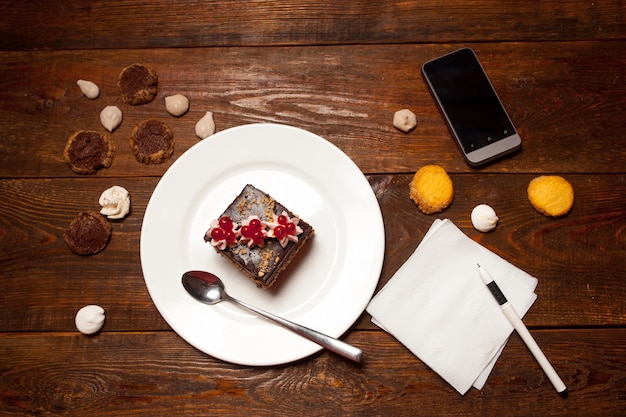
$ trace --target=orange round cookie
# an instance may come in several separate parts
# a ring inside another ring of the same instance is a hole
[[[572,208],[574,200],[574,191],[572,185],[561,176],[540,176],[531,180],[528,186],[527,191],[528,198],[532,206],[538,211],[547,216],[556,217],[567,214]]]
[[[174,147],[174,140],[172,131],[166,124],[156,120],[145,120],[133,129],[130,140],[130,147],[136,159],[145,164],[159,164],[170,158],[173,153]]]
[[[448,207],[453,200],[454,192],[452,180],[444,169],[437,165],[428,165],[418,169],[409,185],[410,191],[410,197],[418,206],[420,210],[426,214],[431,214],[439,212]]]
[[[120,90],[122,99],[126,104],[135,105],[147,104],[153,100],[157,93],[158,75],[153,69],[141,64],[132,64],[121,71],[118,81],[118,86]]]
[[[64,161],[68,164],[73,171],[79,174],[94,174],[100,169],[109,167],[112,162],[115,150],[115,147],[109,134],[95,131],[85,130],[78,130],[69,137],[64,149],[63,154]]]

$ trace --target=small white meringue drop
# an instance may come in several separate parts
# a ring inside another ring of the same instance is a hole
[[[212,135],[215,131],[215,124],[213,120],[213,113],[208,111],[207,111],[205,115],[198,121],[195,127],[195,133],[200,139],[204,139]]]
[[[417,126],[417,120],[416,116],[413,112],[408,109],[403,109],[395,112],[393,120],[393,126],[402,131],[406,133],[413,129]]]
[[[174,95],[165,97],[165,101],[166,109],[172,115],[177,117],[182,115],[186,113],[189,109],[189,99],[185,96],[181,94]]]
[[[473,225],[476,230],[483,232],[489,232],[495,228],[499,219],[496,214],[493,208],[485,204],[481,204],[476,206],[473,210],[471,214],[471,220]]]
[[[81,91],[86,97],[90,99],[94,99],[98,97],[100,92],[98,86],[94,83],[90,81],[80,79],[76,82]]]
[[[105,319],[104,309],[97,305],[88,305],[81,308],[77,313],[75,319],[75,324],[80,333],[88,335],[96,333],[103,327]]]
[[[116,106],[107,106],[101,111],[100,116],[100,120],[103,126],[110,132],[114,130],[121,124],[122,120],[122,113],[120,109]]]
[[[113,186],[102,193],[99,199],[99,203],[102,207],[100,213],[106,216],[110,219],[122,219],[130,212],[130,196],[128,191],[124,188],[120,186]]]

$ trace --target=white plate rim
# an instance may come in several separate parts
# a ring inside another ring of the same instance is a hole
[[[230,294],[241,299],[231,288],[244,292],[248,303],[270,310],[282,298],[283,309],[271,312],[337,337],[345,333],[361,315],[374,292],[382,270],[385,237],[382,213],[370,184],[356,164],[342,151],[324,138],[302,129],[280,124],[248,124],[227,129],[197,143],[177,159],[164,174],[155,188],[146,208],[141,231],[140,254],[145,283],[155,306],[171,328],[190,344],[209,355],[225,361],[242,365],[267,366],[289,363],[309,356],[322,348],[261,318],[246,313],[231,305],[206,306],[192,299],[182,288],[180,277],[185,270],[218,268]],[[217,216],[243,187],[236,189],[227,188],[231,195],[222,198],[224,187],[243,182],[254,184],[257,178],[270,190],[258,186],[317,228],[310,251],[288,276],[297,283],[305,283],[303,275],[312,276],[316,270],[327,268],[328,275],[319,282],[306,281],[307,292],[287,283],[277,292],[268,296],[250,282],[248,291],[248,278],[223,259],[201,240],[205,230],[195,230],[206,225],[208,210]],[[302,304],[289,306],[288,294],[295,300],[302,299]],[[320,209],[298,206],[303,199]],[[308,216],[319,219],[320,231]],[[322,165],[328,161],[333,162],[332,171]],[[210,162],[211,171],[198,169]],[[188,207],[188,212],[177,210],[179,206]],[[301,194],[291,198],[294,188]],[[327,248],[335,248],[330,257]]]

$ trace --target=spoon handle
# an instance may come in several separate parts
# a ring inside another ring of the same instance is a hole
[[[281,326],[298,334],[318,344],[331,351],[356,362],[360,362],[363,354],[362,350],[340,340],[301,325],[295,323],[268,312],[264,311],[246,303],[228,296],[229,300],[266,318],[273,321]]]

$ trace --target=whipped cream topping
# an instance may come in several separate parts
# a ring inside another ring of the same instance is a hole
[[[238,228],[239,225],[231,220],[229,216],[224,216],[217,220],[212,220],[209,228],[205,234],[204,240],[208,242],[213,246],[220,250],[223,250],[227,247],[233,247],[237,245],[237,240],[240,236],[240,232]]]
[[[473,210],[471,214],[471,220],[474,228],[482,232],[489,232],[495,228],[499,219],[496,214],[493,208],[485,204],[481,204],[476,206]]]
[[[229,247],[235,247],[239,242],[246,245],[250,248],[259,247],[263,248],[265,244],[265,238],[271,238],[276,239],[283,248],[290,242],[298,243],[298,235],[302,234],[303,230],[298,224],[300,219],[296,217],[290,218],[285,210],[279,215],[273,214],[273,221],[263,222],[257,215],[252,215],[242,221],[241,226],[236,223],[228,216],[223,216],[216,220],[212,220],[209,228],[205,234],[204,240],[221,251]]]
[[[104,309],[97,305],[88,305],[81,308],[77,313],[75,319],[75,324],[78,330],[82,333],[88,335],[96,333],[103,327],[105,319]]]
[[[290,241],[296,243],[298,242],[298,235],[303,233],[303,229],[298,225],[300,219],[296,217],[290,218],[284,210],[280,216],[273,214],[273,221],[268,223],[270,229],[268,236],[276,238],[284,249]]]
[[[266,230],[267,224],[259,219],[259,217],[254,215],[242,221],[242,225],[240,230],[241,242],[245,244],[250,248],[254,248],[255,246],[264,247],[265,239],[268,235]]]
[[[124,188],[120,186],[113,186],[103,192],[99,199],[99,203],[102,207],[100,213],[106,216],[110,219],[122,219],[130,212],[130,197],[128,191]]]

